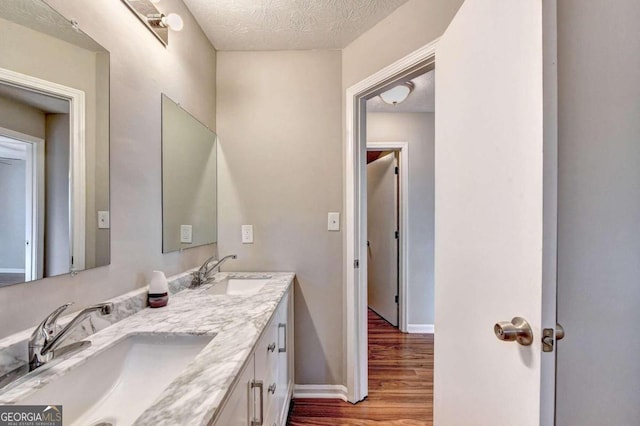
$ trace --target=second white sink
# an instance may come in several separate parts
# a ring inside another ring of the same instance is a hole
[[[212,339],[213,335],[154,335],[139,334],[129,336],[88,360],[22,400],[19,404],[63,405],[63,424],[68,425],[77,425],[88,426],[105,424],[116,425],[130,425],[140,416]]]
[[[209,291],[209,293],[216,294],[239,295],[249,295],[256,294],[271,280],[267,278],[230,278],[214,285]]]

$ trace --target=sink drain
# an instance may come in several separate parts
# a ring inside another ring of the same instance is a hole
[[[93,426],[116,426],[116,419],[107,417],[108,418],[104,418],[94,423],[93,422]]]

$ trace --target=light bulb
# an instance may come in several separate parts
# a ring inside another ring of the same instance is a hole
[[[184,26],[183,18],[182,20],[181,16],[175,13],[170,13],[163,17],[162,21],[164,25],[175,31],[181,31]]]

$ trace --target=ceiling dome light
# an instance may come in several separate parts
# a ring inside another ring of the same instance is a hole
[[[398,85],[380,94],[379,97],[386,103],[392,105],[396,105],[405,101],[414,88],[414,84],[411,82],[406,82]]]
[[[169,27],[171,29],[175,31],[181,31],[184,26],[183,18],[182,20],[181,16],[175,13],[170,13],[167,15],[162,17],[162,22],[163,26]]]

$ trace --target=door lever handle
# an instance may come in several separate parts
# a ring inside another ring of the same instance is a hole
[[[527,346],[531,345],[533,341],[533,333],[531,327],[525,319],[520,317],[515,317],[509,322],[505,321],[496,323],[494,326],[494,333],[499,340],[506,341],[517,341],[520,345]]]

